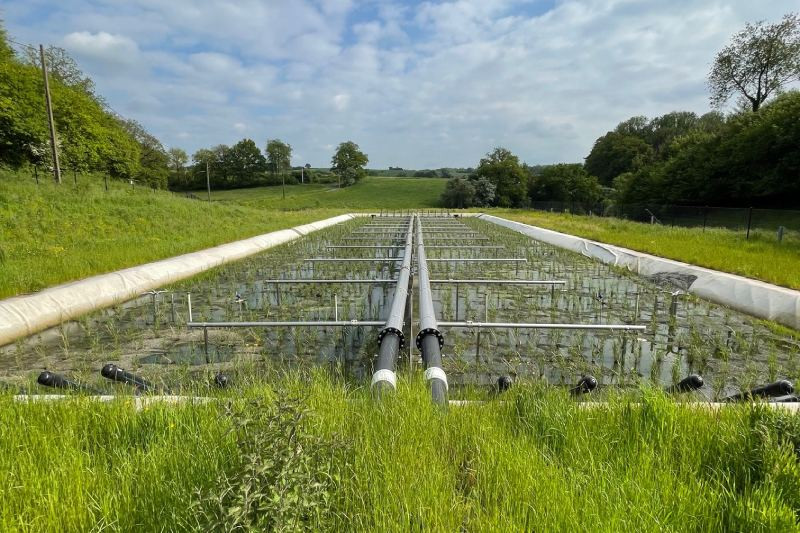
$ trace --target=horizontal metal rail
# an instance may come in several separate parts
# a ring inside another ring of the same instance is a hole
[[[308,258],[303,260],[306,262],[374,262],[378,263],[385,262],[383,263],[394,262],[400,262],[404,259],[401,257],[397,258],[393,257],[391,258]]]
[[[327,249],[398,249],[404,247],[401,245],[329,245],[324,247]]]
[[[270,327],[348,327],[355,326],[357,327],[384,326],[384,321],[353,320],[345,321],[256,321],[234,322],[188,322],[186,327],[193,328],[247,328]]]
[[[461,249],[465,246],[449,245],[427,245],[425,249]],[[497,250],[506,248],[505,246],[499,245],[473,245],[468,247],[471,249],[497,249]]]
[[[373,284],[371,283],[379,284],[383,283],[390,284],[397,282],[393,279],[386,279],[382,278],[380,279],[286,279],[260,280],[266,284]]]
[[[431,279],[429,284],[493,284],[516,285],[565,285],[567,281],[559,280],[513,280],[491,279],[476,279],[472,280],[462,279]]]
[[[438,322],[439,326],[444,327],[467,328],[493,328],[524,329],[563,329],[586,330],[616,330],[645,331],[647,326],[641,325],[611,324],[570,324],[548,323],[521,323],[499,322],[482,322],[460,321],[458,322]]]
[[[527,258],[434,258],[432,259],[427,259],[428,262],[527,262]]]

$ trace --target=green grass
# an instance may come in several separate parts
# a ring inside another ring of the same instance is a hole
[[[244,205],[270,209],[288,209],[333,208],[357,211],[384,209],[437,208],[447,180],[436,178],[412,178],[366,177],[355,186],[337,189],[335,184],[286,185],[286,200],[282,199],[282,188],[278,186],[212,192],[212,199]]]
[[[0,298],[38,290],[48,286],[176,255],[341,214],[345,209],[325,208],[286,212],[233,203],[209,203],[190,199],[163,191],[153,191],[112,182],[109,193],[104,190],[102,178],[81,175],[76,187],[70,174],[59,187],[44,178],[38,187],[28,175],[0,171]]]
[[[4,531],[143,531],[197,529],[372,531],[796,531],[800,508],[800,418],[757,406],[731,406],[718,411],[684,406],[652,390],[612,398],[603,408],[582,408],[563,391],[531,384],[514,388],[501,401],[442,410],[433,407],[422,379],[400,381],[398,394],[377,405],[364,389],[348,389],[318,372],[313,378],[280,380],[221,393],[222,401],[199,406],[153,406],[137,412],[126,398],[95,405],[84,399],[23,405],[4,395],[0,400],[0,527]],[[302,396],[299,404],[282,398]]]
[[[551,229],[672,259],[757,279],[795,289],[800,289],[800,235],[796,232],[787,232],[782,243],[777,243],[774,232],[759,230],[752,232],[749,240],[745,240],[744,233],[718,228],[685,228],[646,224],[617,219],[521,210],[498,209],[486,211],[498,216],[541,227]]]

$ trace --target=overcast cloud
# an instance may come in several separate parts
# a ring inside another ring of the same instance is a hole
[[[773,20],[797,8],[796,0],[658,1],[616,0],[460,0],[448,2],[395,2],[335,0],[236,1],[154,0],[4,0],[0,13],[12,38],[21,42],[53,44],[67,48],[115,111],[139,121],[168,147],[179,146],[188,151],[250,137],[263,147],[267,138],[280,138],[293,144],[295,164],[329,165],[332,148],[343,140],[354,140],[369,154],[371,167],[436,168],[446,166],[472,166],[494,146],[506,146],[530,164],[582,161],[596,138],[633,114],[652,116],[679,109],[705,113],[709,108],[705,77],[714,55],[746,21]]]

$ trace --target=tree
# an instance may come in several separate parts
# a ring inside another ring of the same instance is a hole
[[[620,174],[634,170],[638,166],[653,158],[653,150],[649,144],[639,137],[615,132],[609,132],[596,141],[590,153],[585,160],[585,168],[588,173],[597,177],[601,184],[610,185],[615,177]]]
[[[273,174],[273,179],[280,173],[281,179],[282,191],[283,199],[285,199],[285,172],[291,168],[291,155],[292,149],[290,145],[278,139],[272,139],[267,141],[266,151],[268,165]]]
[[[800,18],[797,14],[791,13],[784,16],[781,21],[775,24],[766,24],[763,20],[752,24],[748,23],[716,57],[708,78],[712,105],[719,107],[729,100],[732,95],[737,94],[748,102],[753,112],[758,111],[761,106],[771,95],[780,91],[784,85],[800,78]]]
[[[81,71],[77,63],[68,53],[65,49],[50,45],[45,50],[45,59],[47,63],[48,73],[51,77],[58,80],[66,86],[79,89],[92,96],[93,98],[98,99],[95,93],[95,85],[93,81]],[[24,62],[41,69],[41,61],[38,49],[32,46],[24,48]]]
[[[470,182],[475,190],[474,203],[472,204],[476,207],[489,207],[494,203],[496,196],[496,187],[489,179],[479,177],[474,174],[470,176]]]
[[[231,147],[226,154],[226,161],[230,175],[232,185],[236,187],[243,187],[257,184],[263,178],[263,174],[267,168],[267,162],[254,141],[250,139],[243,139]]]
[[[175,172],[179,172],[183,170],[188,162],[188,156],[186,152],[180,148],[174,147],[168,150],[168,155],[171,169],[175,171]]]
[[[503,207],[517,207],[522,206],[526,199],[527,175],[518,158],[507,149],[498,147],[481,159],[475,173],[477,179],[485,178],[496,187],[496,194],[493,204]]]
[[[136,177],[139,181],[152,187],[165,188],[167,185],[169,169],[169,157],[160,141],[148,132],[141,124],[134,120],[126,120],[122,123],[128,132],[139,145],[140,151],[139,167]]]
[[[352,185],[361,179],[366,175],[365,167],[369,161],[367,155],[361,151],[358,145],[350,140],[339,144],[336,151],[332,157],[331,164],[331,171],[336,174],[339,180],[339,187]]]
[[[533,177],[529,189],[529,195],[532,201],[556,201],[577,203],[590,210],[602,197],[601,187],[596,177],[589,174],[581,164],[557,164],[544,167],[538,175]]]
[[[475,196],[475,189],[471,182],[460,177],[455,177],[447,181],[446,185],[441,197],[441,201],[444,207],[457,208],[468,208],[474,206]]]
[[[2,24],[2,20],[0,20],[0,61],[7,61],[11,60],[14,56],[14,52],[8,41],[7,33],[5,29]]]

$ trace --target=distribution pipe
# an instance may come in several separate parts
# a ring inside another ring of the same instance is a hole
[[[405,340],[402,332],[407,305],[408,291],[410,276],[413,241],[413,232],[414,220],[411,216],[408,225],[403,260],[395,286],[395,290],[389,314],[384,327],[378,335],[379,353],[371,383],[372,390],[379,395],[385,390],[396,390],[396,380],[395,365],[400,351],[404,346]]]
[[[444,340],[439,330],[434,310],[428,269],[421,224],[417,218],[416,236],[417,240],[418,282],[419,304],[419,314],[420,330],[416,337],[416,346],[421,351],[426,370],[425,377],[430,384],[433,401],[438,404],[447,405],[447,395],[448,387],[446,375],[442,368],[441,349],[444,344]]]

